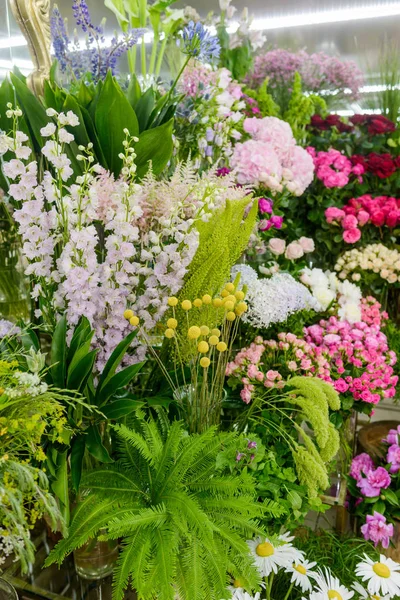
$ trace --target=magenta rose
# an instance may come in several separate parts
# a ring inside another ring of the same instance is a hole
[[[361,453],[355,457],[352,461],[350,472],[350,476],[357,480],[361,479],[362,473],[365,475],[370,471],[374,469],[374,464],[372,458],[366,453]]]
[[[258,204],[260,212],[265,213],[271,214],[272,212],[272,202],[270,199],[264,198],[260,198],[258,202]]]

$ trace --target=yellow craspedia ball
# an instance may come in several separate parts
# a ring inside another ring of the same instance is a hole
[[[224,342],[219,342],[217,345],[217,350],[221,352],[223,352],[227,350],[227,344]]]
[[[209,327],[205,325],[204,325],[200,327],[201,334],[204,336],[205,336],[209,335],[210,331]]]
[[[188,331],[188,337],[193,340],[198,338],[201,334],[201,331],[199,327],[197,326],[191,326]]]
[[[165,336],[169,339],[173,338],[175,335],[175,330],[171,328],[167,328],[165,332]]]
[[[230,293],[234,291],[235,287],[233,283],[232,282],[228,282],[225,286],[225,289]]]
[[[220,308],[222,306],[223,302],[221,298],[214,298],[213,301],[213,306],[216,308]]]
[[[224,298],[228,296],[229,294],[228,290],[224,289],[223,291],[222,289],[221,296]]]
[[[236,319],[236,315],[235,312],[231,311],[226,314],[226,319],[229,321],[234,321]]]
[[[200,341],[197,347],[198,351],[198,352],[204,354],[208,352],[209,348],[209,344],[205,341]]]
[[[202,298],[203,303],[207,305],[211,304],[212,300],[212,297],[208,294],[204,294]]]
[[[241,300],[243,300],[245,296],[244,292],[240,290],[239,290],[235,292],[235,298],[240,301]]]
[[[237,308],[238,310],[242,312],[242,313],[247,311],[247,304],[244,302],[242,301],[238,303]]]
[[[139,323],[139,318],[136,316],[132,316],[129,320],[130,325],[133,326],[137,326]]]
[[[230,294],[225,298],[225,305],[227,301],[230,301],[234,303],[236,302],[236,299],[234,295]]]
[[[225,309],[230,311],[234,309],[234,302],[230,301],[228,301],[224,303],[224,305]]]
[[[168,300],[168,305],[172,307],[173,307],[177,306],[178,302],[178,299],[175,297],[169,297]]]
[[[133,311],[129,309],[128,309],[124,311],[123,315],[125,319],[130,320],[134,315]]]
[[[174,318],[169,318],[167,322],[168,329],[169,328],[176,329],[178,325],[178,323],[176,319]]]
[[[219,337],[215,335],[211,335],[208,340],[210,345],[215,346],[219,343]]]
[[[211,335],[219,337],[221,335],[221,331],[217,328],[213,328],[211,331]]]
[[[208,357],[202,357],[200,360],[200,365],[204,368],[205,368],[209,367],[211,361],[210,360]]]
[[[200,298],[198,298],[194,300],[193,305],[198,308],[200,308],[202,306],[203,302]]]
[[[184,300],[183,302],[182,300],[181,306],[183,310],[188,311],[192,308],[192,302],[191,304],[190,300]]]

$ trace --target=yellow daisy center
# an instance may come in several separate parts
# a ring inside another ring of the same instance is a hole
[[[371,600],[381,600],[381,597],[377,595],[374,595],[370,596]]]
[[[242,583],[239,579],[235,579],[233,582],[233,587],[235,588],[239,588],[243,587]]]
[[[275,554],[275,550],[272,544],[268,542],[265,542],[260,544],[256,547],[256,552],[258,556],[263,557],[269,557]]]
[[[306,575],[307,571],[307,569],[303,566],[299,564],[299,565],[294,564],[293,566],[296,571],[303,575]]]
[[[373,565],[373,569],[374,573],[380,577],[385,578],[389,578],[391,574],[390,570],[388,566],[382,563],[378,562]]]
[[[342,596],[335,590],[328,590],[328,598],[334,600],[343,600]]]

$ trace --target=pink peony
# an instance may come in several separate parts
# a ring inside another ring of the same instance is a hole
[[[289,244],[286,249],[285,253],[285,257],[290,260],[295,260],[301,258],[304,254],[304,250],[302,246],[299,242],[294,241]]]
[[[345,229],[353,229],[357,227],[358,225],[358,221],[356,217],[354,215],[348,214],[343,218],[342,223],[342,227]]]
[[[358,242],[361,237],[361,233],[360,229],[356,228],[352,229],[345,229],[343,232],[343,240],[347,243],[348,243],[352,244]]]
[[[380,495],[381,489],[385,489],[389,487],[391,482],[390,476],[386,469],[382,467],[378,467],[374,470],[371,470],[367,473],[365,478],[358,479],[357,485],[361,491],[364,496],[369,497],[375,497]]]
[[[365,524],[361,527],[361,531],[365,539],[373,542],[376,547],[380,542],[384,548],[389,548],[390,537],[392,537],[394,532],[392,524],[387,524],[386,519],[383,515],[375,511],[373,515],[367,515]]]
[[[397,444],[393,444],[393,445],[389,447],[387,455],[387,462],[391,464],[390,471],[390,473],[397,473],[400,469],[400,448]]]
[[[383,441],[390,445],[394,444],[399,445],[400,435],[400,425],[398,425],[397,429],[391,429],[388,434],[386,438]]]
[[[258,202],[258,204],[260,212],[265,213],[271,214],[272,212],[272,202],[270,199],[264,198],[260,198]]]
[[[282,167],[279,158],[268,143],[252,140],[236,144],[231,159],[231,167],[237,171],[237,180],[240,185],[250,184],[257,187],[261,186],[280,191],[279,190],[282,174]]]
[[[286,244],[284,240],[277,238],[273,238],[269,240],[268,247],[271,253],[277,256],[282,255],[285,251]]]
[[[372,458],[366,453],[361,453],[353,458],[350,471],[350,476],[358,481],[362,477],[362,473],[365,475],[374,468],[374,464]]]

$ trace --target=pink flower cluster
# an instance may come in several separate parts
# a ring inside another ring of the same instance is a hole
[[[400,425],[399,425],[396,430],[390,430],[387,438],[383,441],[389,445],[386,459],[388,464],[390,464],[389,472],[394,474],[399,472],[400,468],[400,447],[399,443]]]
[[[364,79],[362,73],[354,61],[344,61],[336,57],[328,55],[322,52],[310,54],[303,50],[294,53],[283,49],[275,49],[258,56],[255,59],[253,72],[248,79],[249,83],[256,89],[268,78],[268,86],[272,89],[286,88],[290,92],[294,76],[297,71],[301,76],[304,89],[308,91],[320,92],[322,90],[343,90],[347,88],[351,90],[350,98],[356,99]]]
[[[352,198],[342,209],[335,207],[329,207],[325,212],[325,216],[328,223],[340,224],[343,229],[343,238],[346,243],[356,243],[361,237],[361,231],[359,227],[369,224],[379,227],[385,226],[393,228],[400,224],[400,199],[384,196],[373,197],[369,195],[364,195],[357,198]]]
[[[362,299],[361,310],[362,317],[362,321],[370,325],[380,328],[386,324],[383,322],[388,320],[389,316],[387,312],[381,310],[382,306],[373,296],[369,296]]]
[[[351,393],[354,400],[375,404],[379,403],[381,397],[394,397],[398,378],[393,373],[393,366],[396,362],[396,354],[389,350],[386,337],[379,327],[362,322],[351,324],[346,321],[340,321],[333,315],[327,321],[323,320],[317,325],[311,326],[305,329],[305,340],[314,347],[322,350],[329,356],[330,373],[326,373],[321,377],[332,382],[336,390],[341,393]],[[346,374],[349,370],[351,374]]]
[[[333,149],[318,152],[312,147],[308,147],[307,150],[311,157],[312,156],[315,168],[316,177],[328,188],[341,188],[345,186],[349,183],[351,175],[356,175],[361,184],[362,180],[361,176],[365,170],[362,164],[353,165],[351,161],[344,155],[340,151]]]
[[[386,337],[376,323],[378,307],[370,301],[364,304],[364,313],[371,324],[364,322],[352,324],[346,321],[339,321],[334,315],[327,321],[323,320],[305,329],[305,335],[303,339],[291,333],[278,333],[278,340],[265,341],[259,336],[249,348],[242,349],[237,355],[234,361],[228,364],[226,374],[240,379],[244,387],[240,395],[245,402],[249,403],[257,386],[262,385],[268,388],[282,387],[282,380],[287,378],[293,373],[318,377],[333,384],[337,392],[351,394],[354,400],[376,405],[382,397],[393,397],[398,379],[393,373],[393,366],[396,361],[396,353],[389,351]],[[276,364],[281,364],[280,372],[273,369]]]
[[[259,210],[262,215],[271,215],[267,218],[262,218],[259,222],[258,226],[260,231],[266,231],[272,228],[281,229],[283,222],[283,216],[276,215],[272,214],[273,212],[273,203],[271,199],[267,198],[260,198],[258,202]]]
[[[281,192],[285,188],[296,196],[300,196],[310,184],[313,179],[314,168],[312,159],[304,149],[297,145],[289,124],[275,117],[266,117],[262,119],[256,118],[246,118],[243,125],[245,132],[252,138],[244,142],[236,144],[229,165],[236,170],[238,184],[248,184],[258,187],[263,187],[270,189],[272,193]]]

